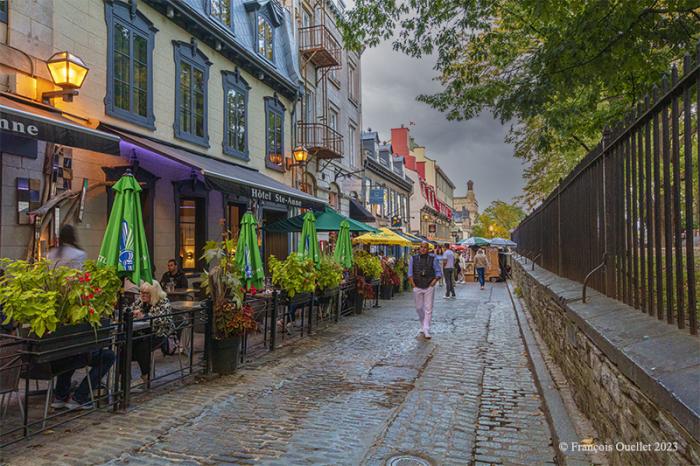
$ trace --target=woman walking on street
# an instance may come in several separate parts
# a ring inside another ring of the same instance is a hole
[[[483,249],[479,249],[475,257],[474,261],[474,265],[477,272],[478,278],[480,285],[480,289],[483,290],[485,283],[485,272],[488,267],[490,267],[490,263]]]

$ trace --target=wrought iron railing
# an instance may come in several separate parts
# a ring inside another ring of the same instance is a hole
[[[300,28],[299,35],[300,52],[310,61],[318,67],[339,67],[342,62],[342,50],[339,43],[330,30],[324,25],[317,25],[308,27]]]
[[[333,159],[342,158],[343,152],[343,138],[342,134],[327,125],[320,123],[298,122],[298,141],[305,146],[308,151],[320,159]]]
[[[700,126],[697,119],[700,106],[700,52],[694,59],[686,55],[680,77],[676,67],[631,113],[615,130],[605,132],[601,144],[585,157],[548,198],[521,223],[512,235],[520,252],[531,259],[541,253],[538,264],[559,275],[580,282],[587,280],[590,287],[680,328],[688,328],[691,334],[698,335],[698,310],[697,298],[700,258],[698,229],[700,197],[698,174],[700,170]],[[602,257],[606,257],[605,266],[587,278],[590,272],[600,266]]]

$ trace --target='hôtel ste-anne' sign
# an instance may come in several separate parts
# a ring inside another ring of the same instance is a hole
[[[303,203],[299,200],[284,194],[274,192],[257,188],[251,188],[251,197],[260,200],[272,202],[297,207],[301,207]]]

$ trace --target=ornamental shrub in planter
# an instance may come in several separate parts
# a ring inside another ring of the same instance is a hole
[[[241,286],[241,273],[235,264],[234,239],[227,239],[220,242],[211,241],[206,244],[203,257],[208,267],[203,284],[203,290],[211,299],[213,313],[212,366],[214,372],[224,375],[235,372],[240,355],[241,337],[243,333],[256,330],[257,324],[253,315],[253,309],[248,305],[244,305],[245,290]]]
[[[317,274],[316,287],[320,297],[325,298],[329,298],[336,294],[343,279],[343,269],[341,265],[336,262],[333,258],[327,255],[322,255],[321,258]]]
[[[363,276],[368,280],[375,280],[380,278],[382,273],[382,265],[381,260],[365,251],[357,251],[353,256],[354,264],[357,270],[358,274]]]
[[[268,264],[272,279],[272,283],[277,286],[290,298],[294,298],[297,294],[308,293],[314,293],[316,288],[318,272],[312,260],[304,257],[297,253],[291,253],[284,261],[280,261],[274,256],[270,256],[268,260]]]

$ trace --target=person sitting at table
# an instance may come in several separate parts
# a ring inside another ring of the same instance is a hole
[[[141,378],[146,387],[149,383],[151,368],[151,352],[161,347],[166,340],[175,330],[175,325],[172,316],[172,308],[166,294],[155,279],[152,284],[143,283],[140,288],[140,297],[136,299],[132,307],[133,317],[135,321],[141,320],[150,324],[145,330],[138,330],[140,324],[136,321],[134,326],[137,331],[134,336],[134,341],[132,351],[132,361],[137,361],[141,371]]]
[[[65,408],[70,409],[79,408],[85,410],[94,409],[93,403],[90,399],[90,386],[95,391],[98,387],[101,380],[109,371],[115,361],[115,354],[110,348],[104,348],[90,352],[51,362],[51,368],[54,373],[58,373],[54,390],[54,397],[51,407],[55,409]],[[81,382],[71,396],[70,392],[73,374],[76,370],[90,365],[91,368],[87,376],[83,378]]]
[[[167,264],[168,271],[164,273],[160,282],[162,286],[167,288],[169,283],[173,283],[175,289],[184,289],[188,288],[188,282],[187,278],[184,273],[180,270],[175,259],[170,259]]]

